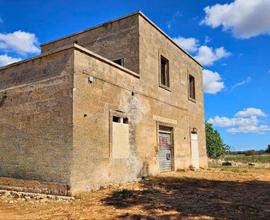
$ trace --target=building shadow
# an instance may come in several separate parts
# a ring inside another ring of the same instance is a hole
[[[212,181],[204,179],[181,178],[167,177],[155,177],[141,182],[143,190],[127,190],[115,191],[103,200],[103,204],[119,209],[123,209],[123,213],[117,217],[120,219],[130,219],[134,220],[139,219],[185,219],[188,217],[196,217],[200,219],[207,216],[217,219],[270,219],[270,182],[257,181],[245,182],[221,181]],[[143,211],[135,214],[125,211],[136,207]]]

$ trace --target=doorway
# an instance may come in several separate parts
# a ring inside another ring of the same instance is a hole
[[[198,134],[196,133],[191,133],[191,164],[193,168],[198,169],[199,169],[199,153],[198,138]]]
[[[169,127],[159,126],[158,139],[159,142],[158,145],[159,146],[158,153],[159,166],[160,172],[165,172],[172,171],[173,152],[173,148],[172,133],[173,129]]]

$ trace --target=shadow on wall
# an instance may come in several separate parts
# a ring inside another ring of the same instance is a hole
[[[140,178],[149,176],[149,166],[148,162],[146,162],[144,161],[141,169],[137,176],[137,178]]]
[[[270,182],[259,182],[261,181],[245,182],[212,181],[201,179],[192,179],[188,178],[184,179],[169,177],[164,178],[160,177],[156,177],[141,183],[144,190],[126,190],[116,191],[102,201],[105,205],[112,206],[119,209],[123,209],[123,214],[117,217],[123,219],[180,219],[188,217],[198,217],[202,218],[208,216],[218,219],[270,219]],[[133,214],[125,213],[125,209],[132,209],[144,211]]]
[[[7,96],[5,92],[1,98],[0,96],[0,106],[1,108],[4,104],[7,98]]]

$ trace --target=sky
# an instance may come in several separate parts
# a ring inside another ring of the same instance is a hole
[[[170,0],[166,1],[152,0],[145,1],[139,0],[101,0],[97,1],[85,0],[23,0],[0,0],[0,67],[41,53],[39,45],[64,36],[140,10],[169,35],[183,48],[198,60],[203,65],[205,102],[205,118],[220,132],[225,143],[231,146],[231,150],[265,149],[270,142],[270,101],[269,97],[270,67],[269,57],[270,45],[270,0]]]

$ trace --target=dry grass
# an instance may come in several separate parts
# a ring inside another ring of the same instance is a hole
[[[234,154],[227,154],[229,155],[225,155],[224,158],[225,161],[233,161],[247,163],[270,163],[270,154],[254,155],[237,154],[233,155]]]
[[[237,172],[230,170],[211,169],[198,172],[187,172],[167,173],[144,181],[140,183],[130,183],[118,188],[101,190],[97,192],[80,194],[76,200],[72,202],[64,202],[50,201],[43,203],[32,201],[20,201],[12,200],[11,203],[0,197],[0,219],[6,220],[27,219],[54,219],[58,220],[67,219],[72,219],[76,220],[83,219],[188,219],[270,219],[270,170],[264,169],[243,169],[239,168]]]

